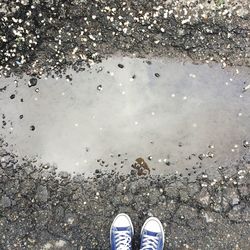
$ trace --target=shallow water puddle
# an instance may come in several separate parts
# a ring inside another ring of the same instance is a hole
[[[222,165],[226,165],[239,158],[244,150],[248,149],[248,140],[250,136],[250,93],[247,89],[250,77],[246,68],[233,69],[222,69],[218,66],[196,65],[160,59],[155,59],[150,62],[140,59],[113,57],[93,67],[93,70],[77,73],[71,71],[67,72],[74,80],[52,78],[39,80],[36,86],[28,87],[28,78],[14,83],[14,78],[0,79],[0,89],[6,86],[0,93],[0,114],[3,122],[1,132],[6,139],[13,151],[19,155],[31,157],[38,156],[38,161],[54,163],[62,170],[90,173],[97,169],[117,169],[123,172],[129,172],[136,159],[142,159],[144,166],[148,166],[151,174],[164,174],[176,172],[186,174],[191,174]],[[142,169],[141,173],[146,173],[148,169]]]

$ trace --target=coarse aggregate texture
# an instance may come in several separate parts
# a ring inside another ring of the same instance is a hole
[[[196,62],[202,62],[215,61],[221,63],[224,67],[228,64],[249,66],[249,8],[249,1],[205,0],[196,1],[192,0],[166,1],[159,0],[149,1],[126,1],[112,0],[104,1],[96,0],[54,1],[24,0],[16,1],[2,0],[0,4],[0,69],[6,77],[13,73],[21,75],[25,72],[32,75],[41,75],[47,72],[56,71],[59,75],[67,66],[71,66],[76,70],[83,70],[88,65],[100,61],[104,57],[116,53],[129,55],[133,54],[140,57],[151,56],[161,56],[190,58]]]
[[[144,220],[150,216],[155,215],[162,221],[166,235],[166,249],[249,249],[250,211],[250,176],[249,172],[250,157],[248,152],[234,165],[223,168],[217,168],[221,178],[214,179],[204,173],[198,176],[194,182],[186,178],[181,179],[176,176],[154,176],[138,177],[133,170],[130,175],[120,175],[114,172],[108,173],[103,173],[97,170],[93,177],[87,178],[82,175],[71,176],[66,172],[61,172],[57,176],[56,169],[48,165],[37,166],[36,163],[24,159],[20,163],[15,155],[8,153],[5,149],[5,143],[1,140],[0,155],[0,174],[1,178],[0,187],[0,249],[109,249],[109,228],[115,216],[120,212],[125,212],[130,215],[135,226],[136,233],[134,241],[135,249],[138,249],[140,228]]]
[[[216,166],[217,174],[203,172],[194,178],[185,178],[178,175],[155,175],[137,176],[136,170],[132,170],[127,176],[116,172],[102,172],[97,169],[92,177],[85,177],[84,174],[71,175],[67,172],[60,172],[53,166],[38,163],[34,160],[15,155],[7,150],[7,143],[0,139],[0,249],[35,249],[81,249],[109,249],[109,228],[115,216],[122,211],[131,216],[136,232],[133,244],[135,249],[139,249],[139,232],[144,220],[150,216],[156,216],[162,221],[166,236],[166,249],[249,249],[250,213],[250,158],[248,144],[244,143],[245,153],[234,163],[229,163],[226,167]],[[158,1],[76,0],[72,1],[2,0],[0,4],[0,71],[5,78],[13,74],[21,76],[26,74],[31,76],[29,87],[35,87],[39,77],[54,72],[59,76],[63,75],[68,67],[72,67],[74,71],[83,71],[90,65],[101,62],[103,58],[116,54],[150,58],[156,56],[190,59],[196,63],[207,63],[211,61],[219,63],[224,67],[228,65],[250,66],[249,32],[250,6],[247,0],[235,1],[220,0]],[[36,131],[36,125],[30,125],[30,131]],[[13,93],[11,100],[16,99]],[[0,91],[5,91],[6,85]]]

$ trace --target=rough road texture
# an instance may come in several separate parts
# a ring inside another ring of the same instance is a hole
[[[44,166],[37,166],[33,163],[25,160],[20,164],[15,156],[8,153],[1,146],[0,151],[0,175],[1,179],[0,186],[0,249],[109,249],[109,228],[115,215],[120,212],[126,212],[131,216],[137,233],[134,244],[138,248],[138,234],[143,221],[149,216],[158,216],[163,223],[166,234],[166,244],[169,249],[249,249],[250,211],[250,159],[248,154],[234,166],[230,166],[226,169],[218,169],[222,178],[215,180],[205,174],[199,176],[195,182],[191,182],[187,179],[179,179],[174,176],[170,177],[149,177],[139,178],[132,174],[128,176],[119,176],[115,173],[103,174],[97,171],[94,177],[87,179],[82,176],[71,177],[66,173],[61,173],[57,177],[54,167]]]
[[[249,249],[250,215],[250,175],[249,171],[250,159],[249,152],[236,164],[225,169],[218,169],[222,178],[215,180],[203,173],[194,183],[187,179],[179,179],[174,176],[150,176],[139,178],[132,173],[128,176],[120,176],[116,173],[106,174],[96,172],[95,177],[86,179],[82,176],[71,177],[66,173],[62,173],[58,176],[55,169],[49,166],[39,166],[25,159],[21,161],[15,156],[5,151],[3,140],[0,144],[0,249],[109,249],[109,226],[118,212],[126,212],[131,216],[137,233],[134,244],[138,249],[138,235],[140,226],[147,217],[153,215],[158,217],[163,223],[166,234],[166,246],[171,249]],[[249,31],[250,7],[248,1],[204,0],[196,1],[153,1],[77,0],[73,1],[4,0],[0,2],[0,70],[6,77],[13,73],[21,75],[25,73],[37,76],[54,71],[59,74],[70,65],[78,71],[110,54],[118,53],[141,56],[157,55],[189,57],[198,62],[214,61],[226,64],[250,66]]]
[[[176,1],[146,1],[142,0],[134,1],[129,1],[110,0],[106,1],[94,0],[56,1],[24,0],[18,1],[2,0],[0,4],[0,69],[7,77],[13,70],[17,74],[25,73],[38,75],[53,71],[59,72],[68,65],[72,65],[75,70],[83,69],[87,64],[99,61],[105,55],[117,53],[130,54],[134,53],[138,56],[153,55],[190,57],[195,61],[215,61],[223,64],[250,65],[249,56],[249,33],[250,7],[248,1],[243,0],[239,1],[215,0],[186,1],[182,0]]]

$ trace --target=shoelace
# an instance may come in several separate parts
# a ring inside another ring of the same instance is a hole
[[[158,242],[159,242],[159,238],[156,236],[144,235],[143,238],[142,246],[140,247],[143,247],[139,250],[157,250]]]
[[[115,234],[115,240],[116,250],[130,250],[130,245],[131,239],[129,231],[116,231]]]

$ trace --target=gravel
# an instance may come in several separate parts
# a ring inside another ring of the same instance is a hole
[[[138,249],[140,228],[147,216],[157,216],[163,223],[166,236],[166,245],[168,249],[249,249],[250,213],[250,155],[246,154],[238,163],[224,168],[218,167],[219,178],[214,180],[212,176],[201,174],[194,180],[174,175],[164,176],[149,175],[139,176],[132,169],[131,174],[123,175],[113,171],[104,173],[99,170],[91,177],[60,172],[55,167],[48,165],[39,165],[34,161],[14,155],[6,149],[7,143],[0,139],[0,249],[81,249],[109,249],[109,228],[115,216],[120,212],[129,213],[135,226],[136,233],[133,245]],[[54,73],[61,77],[67,68],[71,67],[76,71],[83,71],[89,66],[112,54],[130,55],[148,58],[154,56],[188,58],[197,63],[219,62],[224,68],[228,65],[250,66],[249,31],[250,7],[248,1],[225,1],[221,0],[207,1],[161,1],[119,1],[115,0],[101,1],[96,0],[52,1],[29,0],[16,1],[2,0],[0,4],[0,73],[7,77],[13,74],[21,76],[25,74],[30,76],[30,87],[36,86],[41,75]],[[72,76],[66,75],[67,80],[72,81]],[[30,124],[30,129],[34,131],[36,126]],[[102,91],[102,85],[98,85],[98,90]],[[244,142],[244,147],[248,149],[248,143]],[[161,77],[156,72],[155,77]],[[124,65],[117,65],[122,69]],[[0,92],[5,92],[3,87]]]
[[[203,0],[197,1],[186,1],[182,0],[176,1],[119,1],[115,0],[101,1],[86,0],[64,1],[15,1],[3,0],[0,4],[0,70],[7,77],[13,72],[19,75],[24,73],[35,76],[40,76],[45,73],[55,72],[60,76],[69,65],[75,70],[80,71],[84,70],[87,66],[99,61],[111,54],[135,55],[141,57],[160,56],[190,58],[195,62],[206,62],[213,61],[221,63],[224,67],[228,65],[250,65],[249,54],[249,29],[250,7],[248,1],[226,1],[222,0],[207,1]]]
[[[113,171],[104,173],[98,170],[92,177],[87,178],[82,175],[70,175],[66,172],[57,173],[56,168],[48,165],[37,166],[34,162],[23,160],[19,162],[18,158],[4,149],[6,143],[1,140],[0,155],[0,192],[1,196],[0,205],[0,249],[109,249],[109,228],[115,216],[120,212],[128,213],[131,217],[136,230],[136,235],[133,243],[138,249],[140,228],[144,220],[150,216],[157,216],[162,221],[166,235],[166,246],[170,249],[248,249],[249,245],[250,215],[250,166],[243,159],[237,166],[229,166],[219,171],[221,177],[215,181],[209,176],[197,176],[196,180],[174,176],[151,176],[121,175]],[[229,176],[227,171],[233,167],[236,174]]]

